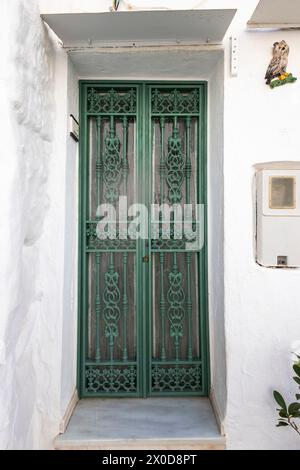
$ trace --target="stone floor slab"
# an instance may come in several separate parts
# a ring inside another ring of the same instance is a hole
[[[65,433],[55,439],[55,449],[150,449],[225,449],[225,440],[219,431],[209,399],[205,398],[181,398],[177,398],[119,399],[101,399],[97,398],[85,399],[79,401]]]

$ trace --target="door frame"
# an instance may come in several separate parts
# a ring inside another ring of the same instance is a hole
[[[198,127],[201,137],[198,141],[198,153],[200,165],[198,187],[200,203],[204,204],[204,246],[199,255],[199,264],[202,268],[198,288],[202,294],[199,298],[199,309],[201,313],[201,323],[200,328],[203,340],[200,345],[201,350],[203,383],[201,393],[195,393],[196,396],[209,396],[211,384],[210,375],[210,352],[208,302],[208,209],[207,166],[207,142],[208,82],[202,80],[198,81],[170,80],[104,80],[98,79],[88,80],[79,80],[79,117],[80,127],[79,150],[79,176],[78,251],[78,311],[77,334],[77,388],[80,399],[84,396],[82,388],[82,375],[86,340],[83,310],[87,300],[86,283],[87,270],[84,268],[86,261],[82,248],[85,235],[85,221],[83,216],[86,205],[87,197],[86,175],[88,159],[88,137],[87,128],[88,121],[85,110],[87,86],[100,85],[120,86],[125,85],[143,86],[144,92],[147,85],[174,86],[202,86],[202,91],[200,95],[200,108],[202,115]],[[149,130],[145,126],[145,118],[143,122],[137,119],[137,132],[141,132],[141,137],[137,137],[145,155],[149,155],[150,143],[147,137]],[[144,361],[147,361],[147,357],[151,358],[151,345],[144,325],[143,329],[137,342],[143,341],[147,350],[148,355],[144,354]],[[144,305],[151,296],[152,279],[150,275],[147,290],[147,294],[143,296]],[[149,274],[144,269],[142,274],[144,283]],[[144,323],[149,327],[149,312]],[[147,367],[143,367],[143,374],[147,374]],[[144,377],[145,382],[149,383],[149,377]],[[147,103],[143,103],[143,107],[147,110]],[[138,165],[137,171],[141,170],[142,165]],[[137,397],[146,397],[146,394],[142,395],[138,394]],[[152,300],[148,311],[151,313]],[[137,332],[142,329],[137,324]],[[142,348],[137,343],[138,351]],[[146,100],[145,91],[143,95]],[[164,392],[165,397],[169,395]],[[138,116],[141,110],[138,109]]]

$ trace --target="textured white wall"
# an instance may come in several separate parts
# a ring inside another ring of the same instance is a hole
[[[72,148],[67,149],[68,104],[67,99],[68,59],[65,53],[58,47],[56,38],[49,34],[41,21],[36,0],[1,1],[1,44],[4,59],[1,63],[0,82],[1,113],[0,118],[2,152],[0,161],[1,223],[0,235],[1,251],[0,273],[1,305],[0,340],[0,449],[26,449],[51,448],[53,437],[57,434],[62,415],[75,387],[75,367],[73,363],[75,355],[75,329],[76,307],[72,301],[72,285],[75,276],[64,276],[67,263],[69,272],[72,266],[67,259],[70,248],[74,252],[74,231],[70,225],[75,215],[66,199],[75,194],[73,204],[77,208],[73,169],[76,164],[76,154]],[[68,333],[63,326],[63,308],[70,323]],[[73,165],[67,165],[67,156],[71,160],[71,153],[75,153]],[[73,347],[65,347],[64,342],[69,336]],[[68,374],[61,372],[65,364],[64,359],[68,364]],[[70,309],[75,316],[70,320]]]
[[[211,370],[211,397],[223,428],[226,411],[227,398],[226,375],[226,351],[224,321],[224,248],[223,244],[224,234],[224,192],[223,131],[224,109],[224,56],[221,56],[215,67],[211,69],[211,76],[209,82],[208,154],[208,274],[209,296],[209,319]]]
[[[1,128],[7,131],[1,135],[2,149],[0,179],[2,220],[1,227],[1,252],[1,288],[5,289],[5,294],[1,295],[1,340],[5,346],[1,359],[0,374],[1,391],[0,412],[0,448],[31,448],[45,445],[43,426],[47,427],[53,433],[55,429],[53,415],[56,409],[55,402],[59,397],[54,394],[57,375],[51,366],[58,339],[55,334],[56,314],[55,308],[48,314],[45,285],[54,281],[51,271],[51,263],[47,264],[50,272],[46,280],[42,260],[50,254],[44,252],[43,240],[44,224],[49,205],[47,186],[49,171],[49,161],[54,141],[53,124],[54,116],[52,50],[47,34],[40,21],[36,2],[31,1],[1,2],[1,27],[7,49],[6,71],[1,74],[1,82],[5,90],[4,103],[5,114],[1,114]]]
[[[62,155],[65,169],[64,193],[63,197],[65,201],[65,230],[64,253],[64,265],[63,284],[64,288],[63,299],[63,319],[62,342],[62,365],[61,388],[61,410],[63,415],[65,411],[76,386],[77,360],[77,315],[78,271],[78,253],[77,249],[78,243],[78,144],[69,135],[69,128],[67,134],[67,144],[66,155]],[[67,67],[67,112],[62,112],[63,117],[68,120],[67,127],[69,127],[69,117],[71,113],[79,121],[79,100],[78,78],[71,61],[68,58]]]
[[[229,76],[229,40],[225,40],[226,50],[224,141],[224,184],[225,236],[224,240],[225,262],[225,301],[227,382],[228,392],[226,431],[229,449],[300,449],[300,442],[295,433],[285,428],[275,428],[276,414],[272,393],[273,388],[281,390],[286,397],[293,398],[296,390],[292,380],[291,355],[293,341],[300,339],[300,270],[277,270],[259,267],[254,261],[253,242],[253,201],[252,196],[253,164],[268,161],[293,160],[299,161],[300,139],[299,127],[300,81],[272,90],[265,85],[263,78],[271,56],[272,46],[275,41],[284,39],[291,45],[289,70],[300,79],[300,66],[299,31],[246,32],[246,24],[258,1],[249,0],[234,21],[227,36],[235,33],[239,40],[239,74],[236,79]]]
[[[0,448],[47,448],[58,431],[58,423],[74,388],[76,355],[75,348],[76,273],[71,272],[76,262],[76,236],[73,232],[76,226],[76,149],[67,136],[67,116],[70,109],[76,109],[76,78],[64,52],[53,47],[40,23],[34,0],[21,0],[17,2],[2,0],[0,4],[3,60],[0,75],[2,150],[0,176],[2,223],[0,229],[1,254],[0,273],[1,278],[0,359]],[[299,271],[269,270],[255,265],[253,250],[253,202],[252,198],[253,164],[269,160],[299,160],[299,122],[300,81],[274,90],[266,88],[263,78],[274,41],[284,38],[291,44],[290,69],[300,77],[299,48],[299,31],[260,33],[246,31],[246,23],[254,10],[258,0],[185,1],[184,7],[241,7],[239,13],[227,34],[225,55],[224,108],[224,285],[227,386],[227,406],[225,426],[229,448],[299,448],[298,439],[288,429],[275,429],[276,414],[272,394],[274,388],[280,389],[288,396],[293,397],[290,354],[292,341],[299,339],[300,324]],[[223,327],[221,322],[219,329],[212,332],[213,348],[214,365],[212,374],[215,394],[223,415],[226,400],[224,357],[218,366],[224,347]],[[222,319],[222,247],[213,255],[217,263],[211,271],[210,302],[214,322]],[[213,174],[217,170],[218,182],[222,180],[222,163],[219,167],[210,162],[210,200],[214,205],[211,226],[222,234],[222,187],[213,187]],[[40,0],[43,11],[93,11],[91,5],[99,11],[99,2],[59,1]],[[229,73],[229,37],[232,33],[239,37],[239,76],[233,79]],[[211,132],[210,158],[221,156],[222,130]],[[211,89],[211,112],[221,112],[217,102],[223,95],[216,82]],[[139,6],[183,7],[182,2],[149,2],[137,0],[131,4]],[[211,234],[212,248],[218,250],[218,236]],[[100,2],[106,12],[110,2]],[[216,122],[212,113],[210,123],[213,128]],[[220,77],[222,73],[221,67],[214,72]],[[71,92],[68,99],[68,82]]]

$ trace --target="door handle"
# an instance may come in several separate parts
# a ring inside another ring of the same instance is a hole
[[[142,258],[143,263],[149,263],[149,256],[147,255]]]

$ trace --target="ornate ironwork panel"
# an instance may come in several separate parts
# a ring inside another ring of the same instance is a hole
[[[84,252],[85,286],[86,292],[83,304],[83,320],[81,394],[85,396],[139,396],[139,379],[137,341],[137,323],[136,256],[137,240],[126,237],[131,221],[126,212],[122,215],[123,219],[120,225],[120,199],[126,197],[128,205],[132,204],[136,197],[135,191],[137,150],[136,146],[137,106],[137,86],[103,86],[96,84],[86,87],[85,94],[84,113],[86,140],[84,152],[85,164],[82,168],[85,173],[84,192],[81,197],[85,202],[82,221],[83,234],[82,243]],[[106,225],[107,209],[110,215]]]
[[[111,366],[87,366],[86,371],[86,390],[90,393],[109,393],[107,394],[116,393],[125,393],[136,392],[137,388],[137,373],[135,365],[124,367],[123,365],[115,366]]]
[[[184,178],[185,170],[185,165],[182,148],[182,139],[179,134],[179,131],[177,125],[177,118],[175,118],[172,133],[168,140],[168,156],[166,162],[166,179],[168,187],[168,199],[171,204],[179,204],[182,199],[182,187]]]
[[[112,204],[117,202],[119,198],[120,185],[122,177],[122,164],[120,152],[120,140],[116,132],[115,127],[114,118],[115,117],[111,116],[110,123],[110,127],[105,136],[104,143],[103,169],[104,191],[104,200]]]
[[[152,299],[152,364],[150,378],[152,395],[193,394],[201,393],[205,387],[206,356],[203,347],[204,338],[203,323],[203,299],[204,293],[201,289],[201,278],[204,274],[203,255],[204,251],[198,229],[201,222],[196,206],[203,202],[201,190],[203,163],[201,159],[201,94],[198,88],[178,87],[166,87],[151,87],[152,159],[152,202],[162,208],[165,203],[172,207],[171,217],[166,221],[167,214],[162,211],[152,217],[150,244],[152,255],[152,276],[153,280]],[[185,224],[186,207],[189,207],[189,224]]]
[[[136,114],[137,102],[136,89],[134,88],[127,89],[98,87],[89,87],[87,95],[87,112],[93,114],[115,115],[116,114]]]
[[[199,114],[200,109],[199,90],[196,88],[179,88],[152,88],[151,100],[152,108],[152,114],[183,114],[188,115]]]
[[[206,244],[199,245],[197,204],[205,204],[205,117],[206,87],[204,83],[194,84],[108,83],[86,81],[81,83],[81,112],[80,201],[81,205],[80,270],[80,338],[79,387],[81,396],[107,396],[134,397],[155,395],[206,395],[208,391],[208,367],[206,311]],[[171,216],[168,222],[162,210],[157,216],[152,214],[152,204],[171,207]],[[140,219],[130,211],[134,202],[146,209],[146,218]],[[191,205],[187,225],[183,220],[185,205]],[[126,197],[126,212],[122,205]]]
[[[200,364],[191,365],[189,362],[184,364],[172,366],[153,365],[152,370],[152,391],[158,393],[166,393],[191,392],[200,392],[202,385],[202,373]]]

